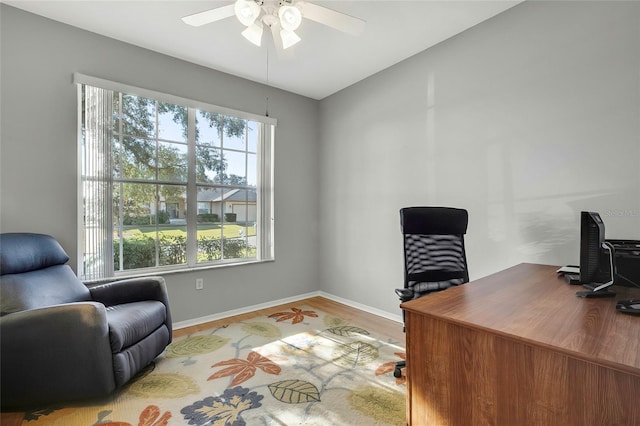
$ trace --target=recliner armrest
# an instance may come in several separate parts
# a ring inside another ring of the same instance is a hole
[[[38,335],[42,334],[50,335],[59,333],[61,337],[71,336],[76,337],[85,334],[92,336],[106,336],[108,332],[108,326],[106,318],[106,310],[103,304],[95,302],[75,302],[22,311],[0,317],[0,326],[2,330],[3,345],[12,343],[12,333],[21,338],[30,334]]]
[[[160,301],[168,305],[168,297],[164,280],[162,277],[144,277],[121,280],[89,287],[92,299],[105,305],[109,306],[146,300],[155,300]]]
[[[77,302],[18,312],[6,315],[0,318],[0,333],[2,337],[0,382],[2,408],[15,407],[23,407],[27,403],[33,406],[53,400],[69,400],[107,394],[115,389],[109,333],[105,308],[102,304],[94,302]]]
[[[162,302],[166,306],[167,312],[167,319],[166,324],[171,335],[172,329],[172,323],[169,304],[168,295],[164,278],[159,277],[146,277],[126,279],[89,287],[90,292],[93,300],[102,303],[106,306],[112,306],[120,304],[136,302],[148,300],[154,300]]]

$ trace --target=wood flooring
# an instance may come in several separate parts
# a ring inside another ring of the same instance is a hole
[[[402,324],[322,297],[317,296],[310,298],[234,316],[185,328],[174,330],[173,336],[178,337],[190,334],[202,330],[220,326],[260,316],[268,315],[295,307],[305,306],[331,314],[349,321],[354,325],[358,325],[369,330],[392,338],[404,344],[405,338],[402,328]],[[20,412],[2,412],[0,416],[0,426],[21,426],[24,413]]]

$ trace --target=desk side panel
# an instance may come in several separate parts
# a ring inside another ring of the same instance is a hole
[[[568,356],[544,347],[527,344],[520,341],[411,312],[407,312],[408,413],[410,425],[542,425],[640,425],[640,376]]]

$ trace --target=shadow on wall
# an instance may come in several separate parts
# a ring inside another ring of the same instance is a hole
[[[519,224],[519,232],[517,250],[525,256],[528,262],[551,264],[568,263],[568,259],[559,263],[559,259],[571,257],[570,253],[577,252],[579,245],[579,210],[577,213],[568,203],[561,203],[550,208],[516,214],[516,220]]]
[[[517,250],[527,262],[551,264],[575,264],[579,263],[580,211],[594,211],[600,213],[605,225],[606,232],[605,237],[609,239],[638,239],[640,231],[640,212],[629,205],[620,205],[627,200],[635,200],[630,192],[627,197],[618,192],[605,194],[589,194],[571,195],[553,200],[537,200],[516,202],[514,217],[517,231],[515,237],[518,242],[515,246]]]

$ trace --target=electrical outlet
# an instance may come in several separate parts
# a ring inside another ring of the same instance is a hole
[[[195,286],[196,290],[202,290],[204,287],[204,280],[201,278],[197,278],[196,281]]]

